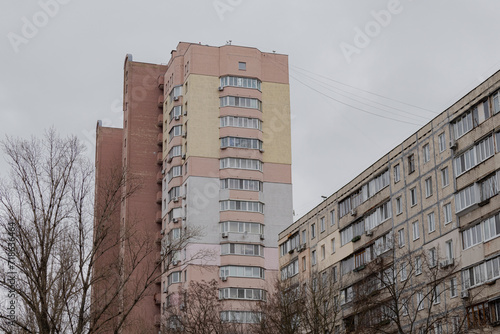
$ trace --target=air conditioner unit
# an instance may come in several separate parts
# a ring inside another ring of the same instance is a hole
[[[182,137],[185,138],[186,138],[187,134],[185,131],[183,134],[182,132]]]
[[[373,231],[370,230],[365,232],[366,236],[372,236],[373,235]]]
[[[266,151],[264,149],[260,149],[260,152],[263,153]]]
[[[219,86],[218,89],[219,91],[223,91],[224,87],[223,86]]]
[[[173,223],[177,223],[178,222],[178,218],[173,218],[172,222],[173,220]]]
[[[227,277],[226,276],[222,276],[221,279],[223,282],[227,281]]]
[[[458,146],[455,140],[450,140],[449,144],[450,148],[450,149],[454,150],[457,149]]]
[[[262,240],[266,239],[265,238],[264,234],[260,234],[260,239]]]
[[[185,221],[186,221],[187,218],[186,217],[182,217],[182,220]]]
[[[173,266],[177,266],[179,264],[179,260],[173,260],[172,263]]]
[[[187,116],[187,111],[185,111],[183,115],[186,116]]]
[[[168,164],[169,163],[172,161],[173,157],[169,156],[167,160]]]
[[[163,290],[164,293],[168,293],[168,288],[166,285]]]
[[[287,252],[290,254],[294,252],[294,248],[292,248]]]
[[[222,238],[227,238],[228,236],[228,232],[223,232],[222,234]]]
[[[186,199],[186,195],[180,196],[182,197],[182,199]]]
[[[357,214],[357,209],[352,209],[350,214],[352,215],[350,216],[356,216]]]
[[[465,290],[461,292],[461,298],[464,299],[468,299],[469,297],[469,291],[467,290]]]
[[[180,120],[180,116],[176,116],[173,118],[177,121]]]
[[[174,197],[173,200],[173,202],[178,202],[179,200],[179,198],[178,197]]]
[[[181,158],[185,160],[186,158],[186,154],[183,154]]]
[[[165,235],[165,229],[162,229],[161,231],[161,235]]]
[[[179,97],[178,96],[174,96],[173,100],[176,101],[180,100],[179,99]]]

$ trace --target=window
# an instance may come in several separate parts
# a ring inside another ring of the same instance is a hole
[[[229,221],[225,221],[220,223],[221,233],[227,232],[238,233],[260,234],[264,234],[264,225],[259,223],[249,222]]]
[[[411,206],[413,206],[417,204],[417,192],[415,187],[410,189],[410,194]]]
[[[335,210],[331,210],[330,213],[330,221],[332,227],[335,223]]]
[[[401,196],[400,196],[396,198],[396,214],[398,215],[402,213],[402,209]]]
[[[374,255],[377,256],[393,248],[393,240],[392,231],[388,233],[380,237],[375,240]]]
[[[425,180],[425,185],[426,197],[428,197],[432,196],[433,193],[432,188],[432,178],[430,177]]]
[[[430,161],[430,151],[429,144],[425,144],[423,147],[423,155],[424,163],[426,163]]]
[[[286,279],[294,276],[298,274],[299,270],[299,268],[298,259],[296,259],[290,263],[282,268],[281,271],[281,278],[282,280],[286,280]]]
[[[434,212],[432,212],[427,215],[428,227],[428,233],[431,233],[435,231],[435,217]]]
[[[266,291],[261,289],[241,288],[236,288],[230,287],[232,288],[223,288],[219,289],[219,299],[231,299],[254,300],[259,300],[266,301]]]
[[[431,268],[436,266],[437,262],[437,255],[436,250],[435,248],[431,248],[429,251],[429,265]]]
[[[435,322],[434,325],[434,333],[432,334],[443,334],[443,330],[441,322]]]
[[[432,295],[432,299],[434,304],[439,304],[440,302],[440,290],[439,285],[435,285],[433,288]]]
[[[220,211],[241,211],[252,212],[263,213],[263,210],[264,204],[260,202],[248,201],[228,200],[224,200],[220,202]]]
[[[301,239],[303,244],[305,244],[307,240],[306,237],[306,230],[302,230],[302,234],[301,238],[303,239]]]
[[[480,243],[483,242],[483,234],[484,236],[484,241],[487,241],[491,239],[495,238],[500,235],[500,218],[499,214],[497,214],[463,231],[462,234],[463,248],[464,250]]]
[[[167,173],[167,181],[170,182],[172,178],[181,176],[182,174],[182,166],[173,166]]]
[[[377,207],[372,213],[365,216],[364,221],[364,231],[360,230],[356,232],[354,236],[360,235],[365,231],[369,231],[378,226],[388,219],[392,217],[392,211],[391,202],[389,201]],[[360,224],[363,224],[363,221],[360,221]]]
[[[246,62],[238,62],[238,69],[241,70],[246,70]]]
[[[182,146],[180,145],[176,146],[173,146],[168,153],[168,160],[172,159],[174,157],[183,155],[182,154]]]
[[[320,219],[320,231],[322,234],[325,230],[325,218],[323,217],[321,218]]]
[[[299,247],[299,236],[298,232],[289,237],[286,241],[279,245],[280,249],[280,256],[284,256],[287,253],[292,251],[296,248]]]
[[[262,130],[262,121],[256,118],[239,117],[233,116],[225,116],[220,118],[220,127],[235,127],[255,129]]]
[[[411,154],[408,158],[408,173],[410,174],[414,172],[415,170],[415,159],[414,154]]]
[[[456,158],[454,159],[456,175],[459,176],[474,167],[478,164],[484,161],[490,157],[494,155],[494,146],[493,135],[490,135]]]
[[[417,256],[415,259],[415,274],[418,275],[422,273],[422,261],[420,256]]]
[[[341,298],[340,301],[341,305],[351,302],[353,298],[354,292],[353,293],[353,288],[352,286],[345,289],[341,290],[340,297]]]
[[[494,173],[479,183],[480,197],[480,201],[484,201],[496,195],[498,192],[499,187],[498,186],[498,180],[497,173]]]
[[[425,306],[424,303],[424,296],[422,292],[420,291],[418,292],[417,293],[417,310],[423,310]]]
[[[181,282],[182,276],[182,272],[180,271],[175,271],[177,272],[172,272],[172,273],[168,275],[168,286],[170,286],[172,284]]]
[[[412,223],[413,231],[413,239],[414,241],[420,238],[419,225],[418,221]]]
[[[452,203],[448,203],[443,206],[444,221],[445,225],[451,222],[452,221],[451,204]]]
[[[262,267],[242,266],[234,266],[230,265],[228,266],[220,266],[220,277],[238,277],[255,278],[259,278],[264,279],[265,271]]]
[[[304,272],[307,268],[306,263],[306,257],[304,257],[306,256],[302,257],[302,269]]]
[[[337,267],[335,266],[333,267],[332,268],[332,281],[333,283],[337,282]]]
[[[325,251],[325,245],[322,245],[321,248],[321,257],[323,261],[325,258],[325,254],[326,256]]]
[[[396,183],[400,181],[400,165],[398,164],[396,165],[395,165],[393,169],[394,175],[394,182]]]
[[[311,254],[311,261],[312,266],[316,265],[317,263],[316,250],[313,250]]]
[[[491,311],[491,321],[492,323],[496,323],[500,321],[500,299],[496,299],[498,300],[490,301],[489,306],[489,307]]]
[[[258,139],[251,138],[231,137],[225,137],[221,138],[221,148],[225,148],[229,147],[236,148],[257,149],[262,149],[262,141]]]
[[[401,281],[405,281],[408,278],[407,273],[407,264],[408,263],[404,262],[400,264],[400,273]]]
[[[439,149],[441,153],[442,152],[446,150],[446,137],[444,132],[438,136]]]
[[[350,255],[352,256],[350,256],[346,258],[341,261],[341,272],[342,276],[350,272],[354,269],[354,256]]]
[[[261,319],[261,313],[257,312],[249,311],[221,311],[220,314],[220,318],[222,322],[242,323],[249,324],[259,323]]]
[[[255,98],[251,98],[232,96],[223,96],[225,97],[220,97],[220,107],[224,107],[228,106],[233,107],[238,107],[262,110],[262,105],[261,101]]]
[[[221,184],[221,189],[230,189],[241,190],[258,191],[262,191],[262,182],[261,182],[257,180],[235,179],[222,179],[220,180]]]
[[[441,170],[442,186],[443,188],[449,185],[449,171],[448,167],[446,167]]]
[[[183,135],[182,134],[182,125],[180,125],[172,127],[170,131],[169,132],[169,140],[171,141],[174,137]]]
[[[170,101],[170,102],[178,100],[179,97],[182,96],[182,85],[174,86],[169,95]]]
[[[454,133],[455,137],[453,138],[457,139],[464,135],[466,133],[473,129],[473,116],[472,111],[470,111],[465,113],[453,124]]]
[[[374,258],[373,252],[373,248],[370,246],[368,247],[355,253],[354,257],[355,261],[355,265],[354,263],[355,268],[358,268],[370,262],[372,258]]]
[[[220,168],[223,169],[229,168],[253,170],[262,171],[262,162],[259,160],[254,159],[234,158],[224,158],[220,160]]]
[[[454,256],[453,255],[453,242],[452,240],[448,240],[447,242],[446,240],[445,247],[446,257],[448,260],[449,261],[453,260]]]
[[[238,255],[259,256],[263,256],[264,251],[264,247],[260,245],[252,244],[243,244],[227,243],[221,245],[221,255]],[[297,266],[298,268],[298,263]]]
[[[220,86],[223,87],[229,86],[236,87],[249,88],[261,90],[261,81],[257,79],[253,78],[240,77],[230,76],[225,76],[220,78]]]
[[[335,238],[332,238],[331,240],[331,244],[332,254],[335,253]]]
[[[181,116],[182,112],[182,106],[174,106],[171,110],[169,114],[169,120],[171,121],[175,118],[177,121],[180,116]]]
[[[316,227],[314,222],[312,225],[311,223],[311,239],[314,239],[316,236]]]
[[[471,329],[484,326],[488,321],[490,314],[488,304],[489,303],[485,302],[476,305],[467,307],[467,329]]]
[[[341,246],[342,246],[352,241],[353,237],[360,236],[364,233],[365,229],[365,222],[362,220],[360,220],[348,226],[348,227],[344,229],[340,232],[341,236]]]
[[[454,277],[450,279],[450,298],[454,298],[457,297],[457,279],[458,278]]]
[[[400,229],[398,232],[398,237],[399,247],[403,247],[405,246],[405,242],[404,229]]]
[[[476,188],[476,184],[472,184],[472,185],[463,189],[456,194],[455,195],[455,208],[457,213],[475,204],[477,201],[478,196]]]
[[[409,309],[408,300],[406,298],[402,298],[402,314],[403,316],[407,316],[409,313]]]

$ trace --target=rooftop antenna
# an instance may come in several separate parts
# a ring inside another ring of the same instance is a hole
[[[231,45],[232,41],[233,40],[227,40],[226,43],[226,45]]]

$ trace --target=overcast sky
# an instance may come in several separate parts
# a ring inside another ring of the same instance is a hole
[[[108,126],[122,127],[121,100],[124,56],[130,52],[136,61],[167,64],[172,49],[181,41],[221,46],[231,39],[233,45],[255,46],[262,51],[289,54],[292,125],[294,207],[297,219],[320,203],[322,195],[330,195],[445,109],[500,68],[500,1],[492,0],[402,0],[288,1],[238,0],[148,0],[138,1],[52,0],[30,1],[0,0],[0,135],[37,136],[52,125],[65,134],[76,134],[93,148],[96,122],[99,118]],[[0,164],[0,174],[5,175],[5,162]]]

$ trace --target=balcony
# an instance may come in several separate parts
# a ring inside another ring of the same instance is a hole
[[[163,142],[163,133],[159,133],[157,136],[157,145],[161,147]]]
[[[158,232],[156,236],[156,242],[157,244],[161,244],[162,239],[163,237],[161,233],[162,232]]]
[[[158,108],[163,108],[164,99],[163,94],[159,96],[158,99]]]
[[[161,295],[160,293],[156,293],[154,296],[155,303],[156,305],[160,305],[161,303]]]
[[[156,195],[156,202],[157,204],[161,204],[162,200],[162,191],[158,191]]]
[[[161,224],[162,222],[162,213],[161,211],[157,211],[155,221],[156,223]]]
[[[158,87],[161,90],[165,89],[164,88],[164,75],[160,75],[160,77],[159,75],[157,79]]]
[[[158,152],[160,153],[157,153],[157,163],[158,165],[162,165],[163,161],[162,152]]]
[[[163,125],[163,114],[159,114],[157,120],[157,125],[158,127],[162,127]]]
[[[161,316],[160,314],[156,314],[154,317],[154,324],[156,327],[160,327],[161,321]]]
[[[160,170],[157,174],[156,179],[157,184],[161,184],[163,179],[163,175],[161,171]]]

